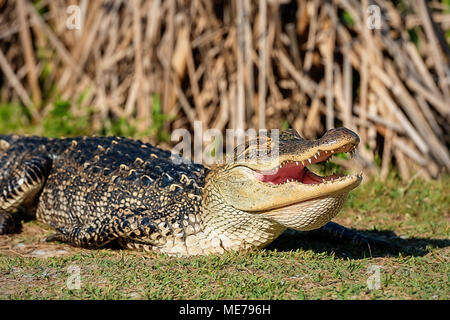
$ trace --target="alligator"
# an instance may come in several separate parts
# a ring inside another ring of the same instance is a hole
[[[338,239],[348,240],[355,244],[370,245],[386,244],[384,240],[371,237],[340,225],[331,221],[342,208],[350,191],[359,185],[362,179],[361,174],[320,176],[312,171],[311,165],[328,161],[334,155],[341,152],[352,154],[359,143],[359,136],[347,128],[330,129],[318,140],[305,140],[293,129],[280,132],[278,140],[267,137],[248,141],[236,149],[231,160],[209,167],[186,161],[177,164],[171,152],[140,141],[119,137],[48,138],[32,136],[0,135],[0,234],[20,232],[22,222],[35,218],[56,231],[45,240],[63,242],[86,248],[99,248],[113,242],[125,248],[161,252],[172,255],[190,256],[233,251],[247,251],[266,247],[287,229],[302,231],[319,230]]]

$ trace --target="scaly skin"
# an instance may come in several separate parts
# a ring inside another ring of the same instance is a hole
[[[338,151],[351,152],[359,142],[359,137],[348,129],[340,128],[328,132],[320,139],[313,141],[304,140],[293,130],[282,132],[278,144],[269,138],[261,139],[258,145],[248,144],[234,155],[235,161],[209,169],[201,165],[184,163],[175,165],[169,152],[141,142],[117,137],[100,137],[57,139],[34,137],[0,136],[0,234],[18,231],[22,219],[34,217],[56,229],[57,233],[49,238],[88,248],[98,248],[114,240],[126,248],[152,250],[178,255],[191,255],[250,250],[265,247],[286,229],[309,230],[320,228],[328,223],[341,209],[349,191],[360,183],[362,177],[354,175],[317,182],[316,175],[304,174],[301,163],[321,161]],[[269,183],[263,179],[274,179],[274,169],[290,161],[299,163],[292,171],[298,172],[299,180],[282,183]],[[269,155],[256,158],[258,147],[270,150]],[[337,232],[334,223],[323,230]],[[301,179],[314,180],[314,184],[302,183]],[[278,158],[269,157],[276,151],[280,154]]]

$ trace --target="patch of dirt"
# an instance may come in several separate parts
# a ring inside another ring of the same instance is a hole
[[[69,255],[77,252],[81,249],[70,246],[66,244],[58,243],[54,242],[50,243],[44,241],[52,232],[52,230],[35,221],[27,223],[24,223],[20,233],[5,235],[0,235],[0,254],[11,256],[34,257],[44,258],[58,256]]]

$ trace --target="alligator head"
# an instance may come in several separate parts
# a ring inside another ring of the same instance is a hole
[[[234,160],[211,170],[206,179],[205,191],[208,195],[204,207],[209,215],[213,215],[212,221],[230,221],[240,216],[240,231],[246,233],[243,220],[249,224],[266,222],[263,233],[267,234],[273,231],[273,238],[287,228],[299,230],[312,230],[320,227],[329,222],[342,208],[349,192],[360,184],[362,178],[360,174],[320,176],[307,167],[313,164],[325,162],[335,154],[342,152],[352,153],[360,141],[358,135],[346,128],[331,129],[318,140],[304,140],[294,129],[281,132],[278,139],[265,137],[250,141],[243,147],[235,149]],[[215,215],[210,212],[221,212]],[[231,215],[225,219],[224,215]]]

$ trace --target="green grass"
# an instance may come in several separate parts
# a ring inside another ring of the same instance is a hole
[[[438,181],[425,182],[418,179],[406,186],[391,176],[387,182],[373,181],[365,183],[352,193],[346,206],[336,220],[347,226],[382,237],[387,237],[403,248],[399,254],[376,249],[368,250],[343,243],[337,243],[321,239],[307,239],[304,235],[283,236],[267,249],[245,254],[229,253],[218,256],[180,258],[115,249],[87,250],[69,247],[63,244],[46,244],[41,241],[52,231],[33,221],[26,223],[21,234],[0,238],[0,299],[7,299],[353,299],[449,299],[449,258],[450,176]],[[73,264],[80,268],[81,288],[70,290],[65,283],[70,275],[67,270]],[[367,285],[368,278],[372,275],[367,269],[372,265],[380,266],[380,289],[370,290]],[[65,255],[42,258],[33,257],[31,252],[39,248],[50,250],[64,249],[69,252]],[[21,242],[22,248],[14,247]]]

